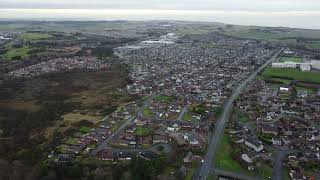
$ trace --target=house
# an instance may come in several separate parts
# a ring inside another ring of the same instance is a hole
[[[281,146],[282,144],[282,143],[281,139],[275,138],[273,136],[272,140],[272,144],[275,145]]]
[[[153,144],[160,143],[167,143],[168,141],[168,137],[167,136],[159,135],[154,135],[153,138]]]
[[[184,158],[183,161],[185,163],[191,163],[193,159],[194,156],[193,155],[191,151],[190,150]]]
[[[261,156],[260,154],[255,151],[250,151],[252,152],[242,154],[241,156],[242,160],[243,160],[248,163],[253,163],[253,160]]]
[[[137,119],[133,122],[138,126],[145,126],[147,123],[147,121],[142,119]]]
[[[257,152],[259,152],[263,150],[264,148],[264,147],[261,142],[256,139],[255,139],[251,137],[247,137],[249,138],[245,139],[245,145],[246,145],[251,148],[252,148]]]
[[[65,163],[70,162],[74,159],[75,155],[73,154],[59,154],[57,160],[57,162],[61,163]]]
[[[102,160],[113,160],[113,153],[111,149],[106,149],[108,150],[103,150],[98,152],[98,157]]]
[[[118,160],[131,160],[133,156],[131,153],[127,152],[119,152],[115,153],[115,158]]]
[[[140,137],[139,139],[139,143],[142,145],[150,145],[151,143],[152,138],[149,136],[147,137]]]
[[[278,136],[278,128],[273,126],[267,125],[262,125],[261,128],[263,134],[271,134],[276,136],[277,134]]]
[[[70,145],[68,149],[68,151],[74,152],[76,154],[80,153],[84,148],[85,150],[85,146],[83,145]]]
[[[134,133],[134,132],[136,129],[137,128],[133,125],[132,125],[130,126],[126,129],[127,134],[128,133]]]
[[[191,145],[198,145],[199,143],[199,142],[195,136],[193,135],[195,134],[189,133],[185,133],[187,134],[183,134],[185,135],[183,136],[185,141],[189,143]]]

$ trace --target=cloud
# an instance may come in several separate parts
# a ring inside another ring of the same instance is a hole
[[[89,0],[41,0],[0,0],[1,8],[30,8],[28,9],[40,8],[49,9],[47,8],[56,9],[85,9],[83,8],[90,9],[158,9],[181,10],[228,10],[257,11],[315,11],[320,10],[320,0]]]

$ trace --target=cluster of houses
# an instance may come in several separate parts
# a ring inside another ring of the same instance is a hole
[[[179,43],[162,44],[160,43],[152,43],[152,45],[135,48],[128,48],[124,47],[118,52],[119,56],[123,58],[122,62],[128,64],[132,67],[129,75],[134,82],[126,87],[128,91],[135,94],[142,94],[159,93],[171,94],[183,97],[190,94],[199,94],[203,95],[214,92],[221,96],[228,96],[231,91],[235,87],[252,72],[255,68],[263,63],[270,57],[274,50],[262,43],[258,43],[254,41],[239,40],[221,35],[213,34],[211,38],[216,41],[215,47],[203,46],[208,43],[205,39],[197,41],[183,37],[178,38]]]
[[[96,59],[98,58],[92,57],[73,57],[71,58],[60,58],[47,61],[43,62],[33,65],[25,67],[9,72],[4,76],[6,76],[14,78],[24,77],[25,78],[38,76],[44,74],[56,72],[70,71],[74,69],[81,69],[94,70],[105,69],[109,66],[106,62]]]
[[[194,122],[186,121],[182,119],[182,114],[187,112],[188,110],[182,111],[183,107],[179,102],[184,102],[181,100],[158,100],[156,96],[151,102],[148,107],[144,109],[148,109],[148,113],[142,113],[138,115],[135,119],[126,126],[124,131],[120,132],[111,142],[114,146],[118,147],[133,148],[147,148],[152,146],[156,144],[164,144],[175,141],[178,145],[188,147],[192,149],[202,150],[205,146],[206,140],[208,133],[208,121],[204,121]],[[169,97],[168,95],[163,97]]]
[[[253,169],[256,161],[269,162],[271,157],[266,149],[284,149],[302,152],[299,158],[294,159],[295,162],[293,166],[292,159],[287,163],[290,173],[292,179],[302,179],[311,178],[310,173],[306,174],[307,167],[313,171],[319,173],[320,169],[309,168],[308,164],[320,164],[320,128],[319,124],[320,112],[320,97],[316,92],[316,88],[312,90],[315,86],[302,88],[297,87],[293,82],[289,85],[277,84],[267,84],[264,80],[258,79],[248,87],[247,91],[242,94],[236,104],[236,108],[247,117],[247,122],[236,121],[232,123],[232,127],[228,134],[234,136],[234,143],[238,145],[242,143],[253,150],[241,154],[241,161],[245,162],[248,168]]]
[[[96,126],[92,128],[88,127],[81,127],[77,132],[72,135],[72,137],[68,137],[56,148],[56,152],[50,153],[49,156],[51,158],[57,157],[56,160],[58,162],[65,162],[68,157],[73,157],[78,156],[92,152],[99,145],[103,143],[108,139],[114,136],[114,132],[116,131],[120,124],[124,123],[124,122],[129,120],[132,116],[130,115],[131,111],[136,111],[138,108],[136,101],[128,104],[121,108],[121,111],[117,111],[113,113],[108,117],[99,122]]]

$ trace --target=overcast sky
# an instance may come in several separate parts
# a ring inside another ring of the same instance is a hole
[[[257,11],[320,11],[320,0],[0,0],[2,8],[49,8],[61,8],[72,9],[76,8],[85,9],[91,8],[93,9],[97,8],[110,9],[148,9],[193,10],[234,10]]]
[[[157,19],[213,21],[220,21],[241,24],[265,25],[286,26],[309,28],[320,28],[319,17],[320,19],[320,0],[0,0],[0,19],[21,18],[62,18],[66,19],[83,18],[87,20],[94,20],[122,19],[134,20]],[[169,14],[167,10],[172,10]],[[241,16],[241,19],[236,17]],[[97,10],[96,12],[91,10]],[[124,13],[122,17],[121,13]]]

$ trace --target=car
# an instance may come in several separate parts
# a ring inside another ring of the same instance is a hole
[[[204,163],[204,159],[203,160],[202,158],[201,163]]]

